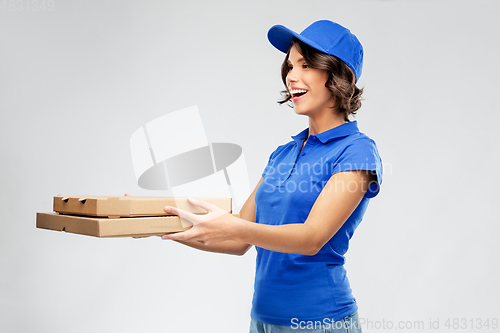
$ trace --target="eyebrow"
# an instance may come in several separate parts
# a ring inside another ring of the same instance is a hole
[[[305,62],[304,57],[300,57],[297,61],[297,63],[301,63]],[[291,60],[288,58],[287,60],[287,64],[292,64]]]

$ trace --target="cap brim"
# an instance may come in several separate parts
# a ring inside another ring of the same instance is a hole
[[[312,41],[281,25],[275,25],[269,29],[268,34],[268,39],[272,45],[282,52],[287,53],[290,46],[294,37],[308,45],[322,52],[327,53],[327,51],[322,48],[318,45]]]

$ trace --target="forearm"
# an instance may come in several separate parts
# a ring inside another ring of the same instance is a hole
[[[237,220],[232,231],[232,235],[230,239],[250,244],[270,250],[279,252],[312,255],[316,254],[338,231],[360,203],[367,189],[366,185],[370,182],[370,175],[353,171],[335,174],[330,179],[313,206],[306,220],[302,223],[271,225],[256,223],[249,223],[241,219]],[[355,184],[354,190],[349,190],[345,184]]]
[[[206,209],[210,211],[205,218],[180,210],[173,210],[181,217],[188,217],[196,224],[190,230],[170,236],[164,236],[165,239],[170,239],[186,241],[197,241],[203,244],[208,244],[215,247],[197,247],[206,250],[226,253],[236,244],[219,247],[214,244],[232,241],[254,245],[271,251],[309,255],[314,255],[334,236],[357,207],[366,192],[362,185],[369,178],[368,174],[354,172],[341,172],[334,175],[329,180],[313,205],[306,220],[302,223],[287,224],[287,220],[277,225],[255,223],[255,208],[244,210],[241,219],[224,212],[218,211],[212,206],[205,205]],[[356,184],[354,190],[348,189],[344,184]]]
[[[221,253],[235,255],[242,255],[246,253],[251,246],[251,244],[235,241],[229,240],[208,245],[203,244],[197,241],[186,241],[176,240],[180,243],[191,247],[197,249],[210,252]]]
[[[313,227],[303,223],[279,225],[266,225],[255,223],[249,223],[241,219],[235,226],[234,233],[234,240],[250,244],[270,250],[279,252],[312,255],[316,254],[323,245],[320,238],[316,236],[316,232]]]

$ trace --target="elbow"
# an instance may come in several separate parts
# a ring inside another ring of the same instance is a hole
[[[304,232],[302,237],[300,249],[298,254],[301,254],[309,256],[313,256],[317,254],[326,243],[321,234],[313,230],[310,232]]]
[[[242,256],[247,253],[251,246],[250,244],[244,244],[247,245],[236,250],[231,253],[232,255],[241,256]]]
[[[312,249],[314,250],[307,251],[302,254],[309,256],[312,256],[316,255],[319,251],[319,249]]]
[[[311,243],[313,244],[308,244],[308,246],[304,248],[304,249],[300,254],[311,256],[313,256],[317,254],[320,250],[322,247],[322,245],[317,245],[319,244]]]
[[[301,254],[312,256],[316,255],[322,248],[326,243],[327,242],[323,239],[319,237],[314,237],[317,235],[312,235],[314,236],[309,237],[306,242],[302,253]]]
[[[236,251],[229,254],[233,255],[238,256],[243,256],[246,252],[246,250],[242,250],[244,251]]]

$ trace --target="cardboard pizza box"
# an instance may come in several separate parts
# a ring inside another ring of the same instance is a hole
[[[99,237],[126,237],[159,236],[169,233],[184,231],[192,227],[183,228],[180,218],[176,216],[148,217],[120,218],[105,218],[77,216],[54,213],[37,213],[36,226],[38,228],[59,231],[63,231],[71,233]]]
[[[115,218],[120,217],[159,216],[164,216],[169,215],[164,210],[164,206],[173,206],[197,214],[205,214],[205,210],[188,202],[187,198],[159,197],[121,196],[65,196],[59,195],[54,197],[53,209],[55,212],[74,215]],[[198,198],[216,206],[230,213],[232,212],[232,198]]]
[[[108,218],[89,217],[68,215],[55,213],[37,213],[36,224],[37,228],[59,231],[63,231],[71,233],[99,237],[130,237],[161,236],[170,233],[185,231],[191,228],[191,226],[183,227],[181,220],[178,216],[144,217]],[[239,217],[239,214],[232,215]]]

